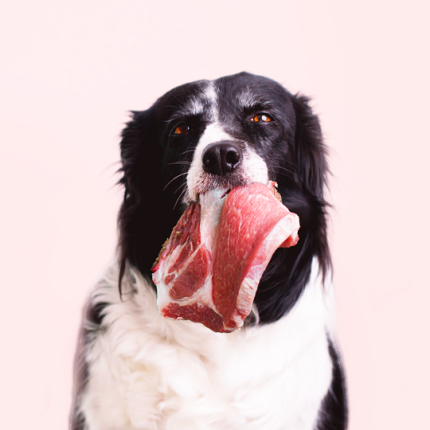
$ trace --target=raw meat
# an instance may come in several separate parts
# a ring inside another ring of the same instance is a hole
[[[272,182],[268,187],[262,184],[255,183],[248,186],[234,188],[227,194],[227,189],[217,189],[200,195],[200,202],[190,204],[174,229],[169,240],[165,243],[153,268],[153,280],[157,287],[157,305],[161,314],[167,318],[186,319],[201,323],[216,332],[230,332],[242,326],[245,318],[249,315],[260,279],[272,256],[278,247],[289,247],[295,245],[298,240],[299,218],[283,206]]]

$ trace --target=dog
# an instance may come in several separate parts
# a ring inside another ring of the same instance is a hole
[[[347,428],[347,405],[345,384],[340,357],[333,339],[332,266],[327,237],[327,203],[324,197],[328,168],[319,120],[313,113],[305,96],[293,95],[273,80],[244,72],[212,81],[205,80],[178,86],[161,97],[146,111],[132,111],[130,121],[122,132],[120,182],[124,189],[124,197],[118,218],[119,230],[118,257],[92,289],[86,306],[76,358],[74,405],[71,416],[71,430],[213,430],[217,429],[276,430],[339,430]],[[227,334],[214,332],[197,322],[164,319],[157,311],[155,286],[151,279],[151,266],[188,204],[198,199],[199,194],[221,187],[233,187],[276,180],[283,204],[300,218],[300,240],[295,247],[277,249],[259,283],[252,310],[241,329]],[[201,157],[208,145],[224,147],[218,166],[206,170]]]

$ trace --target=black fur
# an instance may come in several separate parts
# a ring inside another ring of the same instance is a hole
[[[346,386],[341,361],[340,357],[332,341],[329,338],[329,351],[333,366],[332,376],[333,378],[330,388],[323,401],[321,406],[317,428],[316,430],[333,430],[346,429],[347,427],[348,416],[347,399]]]

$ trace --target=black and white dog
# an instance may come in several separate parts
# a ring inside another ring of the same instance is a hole
[[[291,94],[272,80],[245,72],[213,81],[199,81],[175,88],[160,98],[147,111],[135,112],[121,135],[122,181],[125,193],[119,216],[119,261],[111,266],[92,290],[86,310],[77,356],[76,386],[71,428],[75,430],[213,430],[217,429],[276,430],[340,430],[346,428],[347,416],[345,389],[339,357],[333,342],[331,262],[327,239],[326,204],[324,197],[327,167],[319,122],[309,107],[307,98]],[[198,323],[165,319],[157,312],[155,287],[151,280],[150,268],[187,204],[203,192],[222,186],[232,187],[257,182],[267,184],[269,180],[276,181],[285,206],[300,217],[300,240],[296,247],[277,249],[259,283],[252,312],[242,329],[229,334],[215,333]],[[202,153],[209,144],[216,148],[216,161],[208,169],[202,161]]]

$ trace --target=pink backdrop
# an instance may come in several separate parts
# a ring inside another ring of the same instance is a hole
[[[350,430],[429,429],[430,346],[429,323],[429,192],[430,6],[429,2],[276,1],[157,1],[40,1],[0,3],[0,108],[1,242],[1,291],[0,426],[5,429],[66,430],[72,389],[72,362],[82,303],[93,281],[114,256],[116,241],[116,216],[122,193],[116,185],[119,134],[130,109],[145,109],[159,96],[176,85],[203,78],[214,78],[244,70],[271,77],[293,90],[312,96],[331,152],[332,243],[337,291],[338,334],[347,372],[351,412]]]

